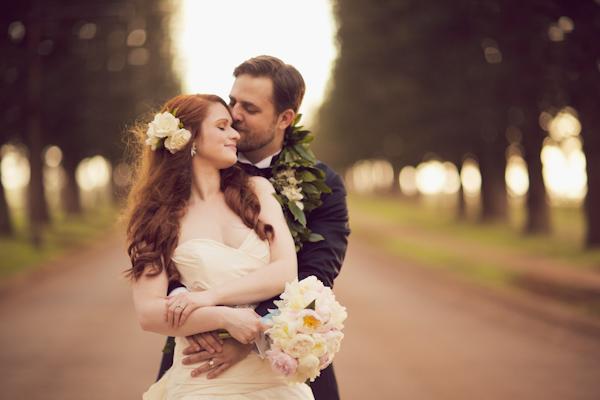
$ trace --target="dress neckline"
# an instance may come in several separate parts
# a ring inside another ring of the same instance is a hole
[[[250,231],[246,237],[239,246],[240,247],[233,247],[216,240],[207,238],[193,238],[186,241],[176,247],[175,250],[176,251],[181,247],[182,247],[187,244],[193,242],[211,242],[233,250],[241,250],[246,243],[255,231],[254,230],[250,230]]]

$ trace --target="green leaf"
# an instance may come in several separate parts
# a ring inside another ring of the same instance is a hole
[[[316,309],[316,300],[313,300],[310,304],[305,307],[305,309],[309,309],[314,310]]]
[[[303,227],[306,226],[306,218],[304,212],[297,206],[295,202],[290,202],[289,201],[288,206],[295,218]]]
[[[178,111],[178,108],[175,108],[172,113],[172,114],[175,118]]]
[[[309,236],[308,241],[312,242],[316,242],[324,240],[324,237],[321,235],[317,233],[311,233],[310,238]]]
[[[288,226],[291,226],[291,230],[292,230],[296,232],[302,231],[306,228],[299,223],[294,220],[295,221],[292,221],[288,222]]]
[[[285,163],[289,164],[293,162],[296,158],[294,154],[290,151],[287,151],[284,157]]]
[[[163,353],[167,354],[173,352],[174,346],[175,348],[175,343],[174,338],[171,337],[166,343],[162,351]]]
[[[310,171],[304,170],[300,175],[300,179],[304,182],[312,182],[317,179],[316,178]]]
[[[317,194],[321,193],[320,192],[312,183],[308,183],[304,182],[300,184],[300,186],[302,189],[304,194],[312,195]]]
[[[323,180],[326,178],[325,172],[320,169],[315,167],[313,167],[309,169],[318,179]]]
[[[296,117],[292,125],[292,126],[296,126],[299,122],[301,118],[302,114],[298,113]]]
[[[302,158],[314,161],[315,158],[311,151],[301,144],[294,144],[293,148]]]
[[[305,206],[304,210],[305,212],[309,212],[317,208],[321,205],[322,205],[322,201],[318,200],[320,201],[310,203],[304,202]]]
[[[323,181],[317,180],[313,182],[312,183],[322,192],[327,193],[331,193],[331,190]]]

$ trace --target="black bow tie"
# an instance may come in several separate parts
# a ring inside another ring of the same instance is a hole
[[[238,165],[246,172],[251,175],[256,176],[260,176],[264,177],[268,179],[272,176],[272,167],[263,168],[259,168],[253,165],[245,163],[239,162]]]

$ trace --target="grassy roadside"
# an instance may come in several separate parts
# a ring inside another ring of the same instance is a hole
[[[12,237],[0,237],[0,253],[2,257],[0,264],[0,281],[4,280],[15,274],[33,269],[41,263],[59,258],[66,252],[78,247],[88,245],[115,229],[118,214],[117,207],[113,205],[98,206],[92,211],[88,211],[78,217],[67,216],[59,212],[54,212],[51,216],[52,224],[45,229],[40,249],[36,249],[32,244],[27,231],[25,218],[21,215],[17,215],[13,222],[15,226],[16,234]]]
[[[546,236],[524,236],[518,232],[523,218],[517,211],[513,213],[511,224],[483,224],[456,220],[453,214],[444,203],[425,205],[389,196],[362,196],[352,195],[348,197],[352,233],[382,251],[421,266],[497,289],[533,292],[565,303],[585,311],[600,315],[600,293],[591,292],[581,293],[571,288],[545,282],[534,281],[518,272],[518,268],[509,268],[516,259],[542,258],[565,268],[596,270],[600,267],[600,250],[584,250],[582,244],[585,231],[582,211],[576,210],[555,210],[552,216],[553,234]]]

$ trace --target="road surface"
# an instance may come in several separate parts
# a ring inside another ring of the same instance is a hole
[[[578,330],[542,317],[513,301],[503,301],[467,284],[447,279],[378,253],[353,239],[342,272],[336,283],[335,294],[349,312],[342,349],[334,361],[343,400],[373,399],[448,400],[458,399],[567,400],[600,398],[600,338],[593,332]],[[140,399],[143,391],[154,381],[161,355],[163,337],[141,331],[135,318],[130,287],[119,275],[128,265],[121,238],[110,238],[95,247],[72,254],[62,260],[50,263],[39,272],[22,277],[0,287],[0,398],[8,400],[115,400]]]

